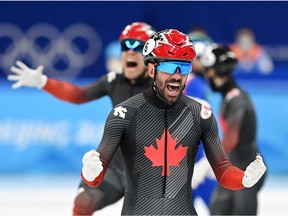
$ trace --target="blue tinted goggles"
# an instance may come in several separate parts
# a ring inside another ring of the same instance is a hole
[[[170,74],[179,73],[183,75],[188,74],[191,72],[192,72],[192,64],[187,62],[174,62],[167,61],[169,62],[160,62],[158,66],[157,65],[157,70],[163,72]]]
[[[144,43],[140,41],[136,40],[125,40],[121,42],[121,50],[124,51],[134,50],[136,52],[141,52],[141,54],[144,46]]]

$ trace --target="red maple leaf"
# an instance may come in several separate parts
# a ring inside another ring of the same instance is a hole
[[[173,139],[173,138],[170,133],[169,130],[165,129],[163,133],[161,138],[159,139],[156,138],[157,148],[156,148],[152,145],[148,146],[150,147],[144,146],[145,153],[143,154],[149,159],[152,161],[152,166],[161,166],[163,167],[162,172],[162,176],[164,176],[164,167],[165,159],[164,161],[165,153],[165,133],[167,130],[167,157],[166,176],[170,176],[170,166],[180,166],[180,163],[182,159],[186,156],[186,151],[188,147],[184,147],[181,145],[176,149],[177,138]]]

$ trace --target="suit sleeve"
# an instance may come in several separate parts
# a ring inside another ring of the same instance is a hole
[[[229,104],[229,111],[226,112],[224,117],[225,118],[221,117],[222,127],[223,132],[222,145],[226,153],[228,153],[232,151],[238,144],[240,139],[239,138],[241,128],[245,113],[245,108],[243,105],[243,101],[241,100],[237,100],[233,99],[235,100]]]
[[[217,123],[212,112],[210,117],[206,119],[200,118],[201,131],[202,137],[202,141],[207,158],[219,183],[224,187],[231,190],[238,190],[244,188],[242,181],[244,174],[244,172],[238,168],[232,165],[226,156],[226,155],[221,144],[220,139],[218,132],[218,127]]]
[[[80,104],[88,102],[95,99],[99,98],[108,94],[108,88],[109,84],[108,84],[106,76],[104,76],[100,78],[100,79],[93,83],[84,87],[80,87],[75,85],[68,82],[59,81],[49,78],[47,83],[44,87],[43,89],[54,96],[55,97],[61,100],[75,104]]]
[[[93,187],[97,187],[102,181],[109,165],[109,164],[120,144],[123,140],[123,136],[125,132],[125,130],[128,126],[130,122],[129,120],[119,116],[119,113],[115,112],[115,107],[110,113],[105,124],[103,136],[97,150],[100,154],[100,159],[102,163],[104,169],[103,170],[100,174],[94,181],[90,182],[88,181],[82,176],[83,181],[87,183],[89,186]]]

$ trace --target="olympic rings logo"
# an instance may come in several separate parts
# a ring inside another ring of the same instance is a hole
[[[87,24],[81,23],[71,24],[62,33],[53,25],[45,23],[40,23],[32,26],[25,32],[15,25],[10,23],[0,23],[0,68],[1,66],[6,74],[10,73],[10,67],[15,64],[15,60],[24,60],[29,63],[29,66],[35,68],[39,65],[43,65],[45,69],[45,73],[49,76],[67,77],[70,79],[77,77],[83,69],[94,64],[97,60],[100,54],[102,47],[102,42],[95,29]]]

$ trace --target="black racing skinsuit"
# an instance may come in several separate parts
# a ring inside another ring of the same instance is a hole
[[[243,171],[231,165],[226,157],[219,138],[217,124],[211,110],[198,102],[183,95],[175,104],[169,105],[159,98],[152,88],[148,88],[145,92],[132,97],[116,106],[111,112],[106,122],[103,136],[100,144],[97,150],[100,154],[104,169],[94,181],[88,183],[82,175],[83,180],[91,186],[97,187],[101,182],[107,168],[115,152],[120,148],[124,162],[127,179],[127,184],[122,212],[122,215],[195,215],[196,213],[191,198],[191,180],[193,172],[195,159],[201,139],[203,144],[207,157],[219,182],[229,189],[235,190],[243,188],[242,181]]]
[[[233,79],[231,79],[223,85],[219,90],[223,97],[220,114],[220,120],[223,132],[222,144],[231,162],[238,167],[244,170],[255,158],[256,154],[259,153],[256,141],[256,117],[253,105],[249,97],[246,92],[239,88]],[[257,215],[257,194],[262,186],[265,177],[263,176],[257,184],[251,188],[246,188],[239,191],[231,191],[226,189],[221,186],[217,187],[212,197],[211,210],[212,215]]]
[[[85,103],[99,98],[103,96],[108,96],[112,99],[113,106],[131,97],[132,96],[142,92],[146,89],[150,87],[151,81],[150,77],[141,78],[137,79],[135,84],[133,84],[121,74],[117,74],[112,71],[95,82],[82,88],[66,82],[57,81],[49,78],[48,82],[44,88],[48,92],[58,98],[65,101],[77,104]],[[114,203],[124,196],[126,181],[125,173],[120,151],[118,151],[114,156],[102,184],[97,188],[92,188],[90,187],[82,181],[79,187],[85,189],[84,192],[78,194],[75,200],[73,211],[74,215],[92,215],[95,210],[98,210],[106,206]]]

